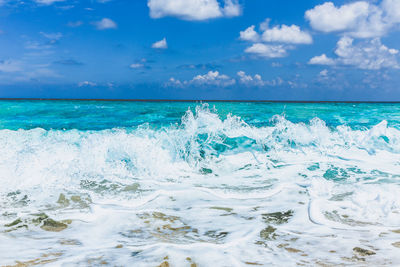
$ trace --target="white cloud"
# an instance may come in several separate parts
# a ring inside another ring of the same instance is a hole
[[[270,22],[271,20],[270,18],[266,18],[263,22],[260,23],[259,27],[260,31],[264,31],[268,29],[269,27]]]
[[[238,3],[237,0],[225,0],[225,5],[223,9],[223,14],[227,17],[233,17],[240,16],[242,11],[241,7]]]
[[[117,24],[112,20],[108,18],[104,18],[101,20],[93,23],[96,27],[98,30],[115,29],[117,28]]]
[[[88,81],[82,81],[84,82],[80,82],[78,83],[78,87],[86,87],[88,86],[93,87],[97,85],[96,83]]]
[[[43,77],[50,77],[57,78],[61,77],[60,75],[55,72],[54,71],[53,69],[49,68],[49,64],[36,64],[38,65],[34,65],[28,66],[32,69],[26,71],[23,75],[26,77],[21,77],[20,80],[35,79],[37,79]]]
[[[153,18],[160,18],[164,17],[169,16],[177,17],[186,20],[204,20],[222,17],[230,17],[239,16],[241,13],[241,8],[237,1],[238,0],[226,0],[223,8],[217,0],[148,0],[148,6],[150,10],[150,16]]]
[[[328,76],[328,71],[329,70],[326,69],[322,70],[319,74],[319,76],[324,77]]]
[[[272,61],[271,66],[275,68],[284,66],[280,63],[278,62],[273,62]]]
[[[384,0],[378,5],[376,5],[366,1],[359,1],[347,4],[337,7],[331,2],[327,2],[305,12],[305,16],[309,21],[311,26],[316,30],[327,33],[332,32],[340,32],[356,38],[371,38],[383,36],[397,24],[400,23],[400,0]]]
[[[184,82],[183,84],[180,80],[173,78],[175,77],[171,77],[167,83],[165,85],[167,86],[182,87],[184,86]]]
[[[235,84],[235,80],[230,78],[229,76],[222,74],[221,74],[217,71],[210,71],[206,74],[202,75],[198,75],[193,78],[191,82],[195,84],[204,85],[212,85],[223,86],[223,87]]]
[[[251,46],[247,48],[246,48],[245,52],[268,58],[277,58],[284,57],[287,55],[287,51],[285,47],[282,45],[272,45],[260,43],[256,43]]]
[[[75,8],[75,6],[73,5],[59,5],[61,6],[57,6],[56,8],[62,10],[69,10]]]
[[[353,65],[361,69],[368,69],[375,70],[383,68],[399,68],[399,65],[397,61],[397,55],[399,51],[395,49],[390,49],[381,43],[380,39],[378,38],[355,45],[353,43],[353,39],[349,37],[343,37],[338,41],[335,53],[339,58],[340,62],[345,65]]]
[[[240,77],[239,78],[238,82],[244,85],[249,86],[278,86],[283,84],[285,82],[280,78],[278,76],[278,78],[268,81],[263,80],[261,76],[262,75],[257,74],[253,75],[254,76],[248,75],[243,71],[240,71],[236,74]]]
[[[57,2],[62,2],[66,0],[34,0],[34,2],[35,2],[42,5],[51,5]]]
[[[287,50],[296,48],[294,45],[303,44],[311,44],[313,41],[310,34],[301,30],[299,26],[295,25],[288,26],[286,25],[278,25],[271,28],[269,26],[270,19],[266,19],[260,26],[261,35],[255,30],[255,26],[253,25],[249,27],[245,30],[240,32],[240,36],[239,39],[253,43],[251,46],[246,48],[244,52],[267,58],[278,58],[288,56]]]
[[[247,75],[244,71],[240,71],[236,74],[239,76],[239,82],[246,85],[263,85],[264,83],[261,76],[258,74],[253,75],[255,76]]]
[[[22,67],[21,62],[13,60],[8,60],[4,61],[0,61],[0,72],[10,73],[14,72],[18,72],[22,70]]]
[[[12,59],[8,60],[0,61],[0,84],[4,84],[24,81],[29,81],[32,79],[36,79],[45,77],[48,78],[58,78],[61,76],[54,71],[54,70],[50,68],[50,64],[42,64],[34,63],[24,60],[17,60]]]
[[[35,50],[47,50],[47,51],[52,48],[52,45],[49,43],[45,44],[34,41],[30,41],[26,43],[25,46],[26,49]]]
[[[182,81],[178,79],[172,78],[165,84],[167,86],[180,87],[182,88],[190,86],[210,86],[227,87],[232,86],[238,83],[245,86],[250,87],[275,86],[279,86],[287,83],[279,77],[275,79],[266,81],[262,79],[261,75],[257,74],[253,75],[248,75],[243,71],[238,71],[236,79],[223,74],[221,74],[217,71],[210,71],[203,75],[198,75],[193,78],[194,79]]]
[[[333,65],[335,64],[335,60],[327,57],[326,54],[321,54],[323,55],[313,57],[309,60],[308,64],[315,65]]]
[[[254,30],[256,26],[252,25],[245,30],[240,32],[240,39],[246,41],[258,42],[260,38],[259,34]]]
[[[280,26],[276,26],[272,28],[267,28],[262,35],[263,41],[268,42],[290,43],[293,44],[310,44],[313,42],[312,38],[310,34],[301,30],[299,26],[295,25],[288,26],[286,25],[282,25]]]
[[[377,70],[384,68],[399,68],[398,57],[399,51],[395,49],[391,49],[381,43],[380,39],[378,38],[356,44],[354,44],[354,40],[350,37],[343,37],[338,41],[335,53],[338,57],[335,59],[328,58],[325,54],[312,58],[309,62],[309,64],[327,65],[332,65],[337,64],[354,66],[361,69]]]
[[[384,0],[382,3],[382,7],[384,11],[385,9],[387,19],[393,23],[400,23],[400,1],[398,0]]]
[[[168,44],[167,43],[166,38],[163,38],[163,39],[152,44],[152,48],[159,49],[166,49],[168,48]]]
[[[140,63],[134,63],[130,65],[130,68],[135,69],[143,68],[144,66],[144,64]]]
[[[209,72],[203,75],[198,75],[193,78],[193,79],[186,81],[181,81],[177,79],[173,78],[170,78],[169,82],[165,85],[170,86],[182,87],[191,85],[200,86],[204,86],[208,85],[212,86],[225,87],[233,85],[236,83],[236,80],[226,75],[222,74],[221,74],[217,71],[209,71]]]
[[[54,40],[56,41],[62,38],[63,36],[63,34],[58,32],[59,33],[48,33],[40,32],[41,35],[50,40]]]
[[[305,16],[310,22],[311,26],[315,29],[324,32],[342,31],[348,29],[356,24],[359,19],[364,19],[368,16],[369,10],[369,3],[362,1],[340,6],[342,7],[337,8],[332,2],[327,2],[323,4],[317,6],[310,10],[306,11]]]

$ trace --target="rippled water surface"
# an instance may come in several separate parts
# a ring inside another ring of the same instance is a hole
[[[165,103],[54,101],[0,101],[0,266],[29,266],[36,265],[63,266],[258,266],[366,266],[400,265],[400,104],[338,104],[238,103]]]

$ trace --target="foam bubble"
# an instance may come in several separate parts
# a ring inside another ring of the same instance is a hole
[[[180,266],[185,264],[241,266],[247,264],[293,265],[299,263],[307,265],[324,264],[400,264],[400,259],[395,244],[400,236],[400,201],[398,197],[400,170],[400,130],[389,127],[385,120],[371,128],[355,129],[345,125],[334,127],[315,117],[307,123],[294,123],[279,115],[275,116],[264,126],[256,127],[231,114],[222,119],[215,110],[204,105],[185,112],[181,124],[155,129],[148,125],[138,127],[94,131],[33,129],[29,130],[0,130],[0,205],[2,212],[0,219],[0,251],[10,251],[0,258],[0,264],[12,264],[16,261],[41,263],[48,260],[57,264],[129,264],[158,265],[165,261]]]

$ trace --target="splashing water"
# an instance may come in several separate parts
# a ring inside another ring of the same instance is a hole
[[[217,110],[206,105],[191,106],[184,114],[186,103],[105,103],[99,102],[87,103],[65,102],[56,103],[4,102],[0,104],[0,265],[98,265],[171,266],[336,265],[400,265],[400,185],[400,155],[399,105],[286,104],[220,103]]]

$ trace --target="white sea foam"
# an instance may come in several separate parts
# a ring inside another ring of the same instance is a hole
[[[172,266],[187,266],[194,262],[199,266],[245,266],[251,264],[286,266],[323,264],[376,265],[393,265],[399,264],[400,216],[399,180],[400,176],[400,130],[388,127],[386,120],[369,129],[355,130],[347,126],[327,127],[324,121],[316,118],[307,123],[293,123],[280,116],[275,116],[267,127],[253,127],[234,115],[223,119],[204,105],[194,112],[188,111],[180,124],[156,130],[147,125],[133,129],[114,129],[99,131],[63,131],[38,129],[13,131],[0,130],[0,265],[11,265],[20,262],[50,263],[56,265],[95,265],[103,263],[115,265],[156,266],[167,260]],[[40,212],[59,222],[64,221],[64,229],[44,228],[47,217],[38,220]]]

